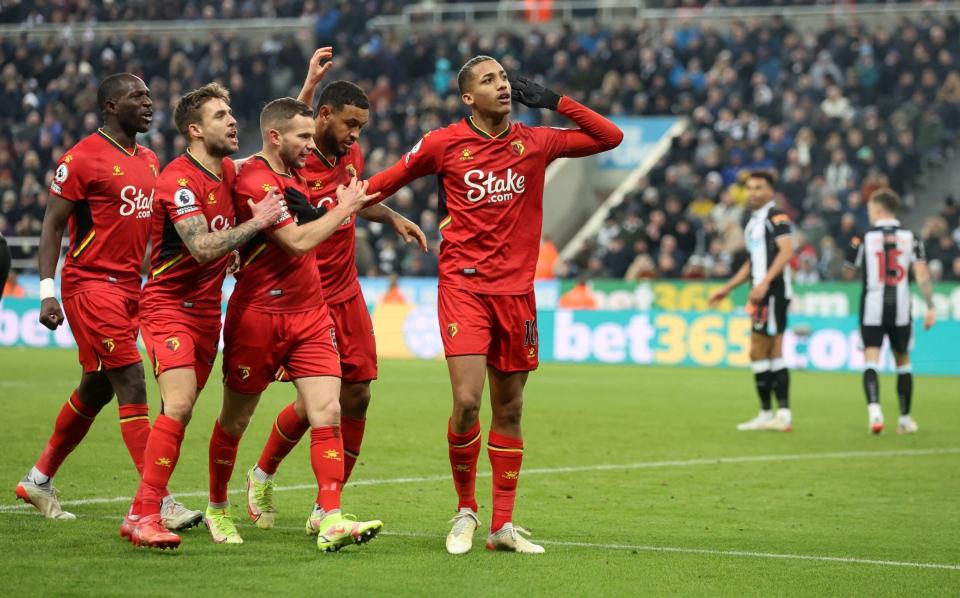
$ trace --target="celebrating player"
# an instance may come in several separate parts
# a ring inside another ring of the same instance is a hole
[[[439,320],[453,393],[453,410],[448,429],[449,455],[459,507],[445,545],[452,555],[470,551],[474,533],[479,523],[475,493],[476,467],[481,447],[481,431],[478,416],[485,379],[490,378],[492,421],[487,450],[493,470],[493,518],[486,548],[540,554],[543,548],[526,540],[511,523],[524,446],[520,426],[524,387],[528,374],[538,366],[538,343],[533,283],[542,225],[544,175],[547,165],[557,158],[587,156],[616,147],[622,139],[622,132],[611,122],[569,98],[521,77],[510,81],[503,67],[492,57],[478,56],[467,62],[458,73],[458,84],[463,100],[473,114],[453,125],[426,134],[399,162],[370,180],[370,189],[388,196],[410,181],[429,174],[440,174],[443,241],[440,248]],[[510,120],[512,98],[530,107],[556,110],[582,127],[574,130],[527,126]]]
[[[138,472],[142,474],[144,449],[150,432],[143,368],[137,345],[140,273],[149,233],[154,184],[160,168],[154,152],[136,143],[136,134],[148,131],[154,112],[149,90],[141,79],[126,72],[105,77],[98,89],[98,103],[103,115],[103,126],[67,151],[56,168],[42,230],[39,255],[42,297],[40,322],[52,331],[63,323],[65,310],[77,345],[83,373],[79,384],[57,416],[54,431],[38,461],[16,488],[16,495],[53,519],[75,519],[74,515],[62,510],[52,479],[70,452],[82,441],[100,410],[117,394],[122,436]],[[169,529],[189,527],[200,521],[201,513],[186,509],[169,496],[163,498],[162,519]],[[55,297],[54,278],[64,229],[68,224],[71,241],[62,273],[61,290],[63,309]]]
[[[852,277],[858,267],[862,272],[862,283],[860,313],[860,327],[864,350],[864,365],[863,384],[868,406],[868,427],[873,434],[880,434],[885,426],[879,402],[879,383],[878,376],[881,348],[885,337],[889,339],[897,369],[897,387],[900,410],[897,432],[902,434],[917,433],[918,427],[911,415],[913,383],[909,353],[913,340],[912,311],[909,275],[911,266],[927,307],[924,319],[924,330],[931,328],[936,319],[932,296],[932,285],[922,242],[909,230],[902,228],[895,215],[900,202],[897,194],[889,189],[878,189],[868,199],[868,211],[871,227],[861,238],[854,238],[847,250],[846,262],[848,277]]]
[[[783,334],[787,323],[787,312],[792,293],[789,264],[794,252],[793,228],[790,217],[774,206],[774,177],[766,171],[754,171],[749,174],[747,181],[748,197],[752,213],[744,232],[748,253],[748,260],[725,286],[711,296],[709,305],[715,305],[741,284],[750,279],[752,285],[747,307],[752,319],[752,332],[750,354],[761,410],[755,418],[737,425],[737,429],[743,431],[759,430],[792,431],[792,416],[789,404],[789,373],[782,355]],[[776,416],[771,409],[771,393],[776,395],[778,406]]]
[[[281,194],[273,188],[259,204],[248,200],[253,217],[235,228],[233,189],[236,176],[234,163],[227,157],[238,150],[237,123],[230,110],[228,90],[213,82],[183,96],[174,113],[174,123],[189,144],[186,152],[165,167],[156,183],[156,208],[153,215],[151,268],[140,302],[142,336],[159,384],[163,408],[153,425],[146,445],[144,473],[130,512],[121,528],[121,537],[128,537],[133,544],[154,547],[177,547],[181,538],[166,529],[160,517],[161,498],[179,458],[180,446],[198,394],[206,383],[215,358],[220,337],[221,291],[232,251],[275,222],[280,213]]]
[[[349,186],[336,188],[337,202],[323,217],[302,226],[291,226],[295,219],[284,209],[277,223],[243,247],[235,291],[230,300],[225,323],[224,378],[224,402],[209,445],[210,499],[205,520],[215,543],[242,543],[229,510],[227,488],[234,466],[238,445],[265,387],[284,371],[301,397],[311,428],[311,460],[318,485],[318,502],[326,514],[319,527],[317,545],[323,551],[335,551],[349,544],[366,542],[376,536],[382,527],[381,521],[358,522],[345,517],[339,509],[344,466],[339,421],[340,367],[333,324],[323,298],[314,249],[337,230],[343,221],[352,218],[372,196],[366,194],[367,184],[353,179]],[[315,149],[313,111],[305,104],[289,97],[269,102],[261,114],[262,151],[244,163],[238,176],[236,191],[238,220],[250,220],[249,208],[242,202],[260,197],[267,190],[278,187],[289,200],[306,201],[309,191],[298,171]]]
[[[370,399],[370,383],[377,378],[376,346],[371,319],[359,284],[355,258],[355,216],[342,221],[335,232],[317,247],[316,258],[322,284],[324,300],[329,309],[337,336],[342,374],[340,393],[340,428],[344,449],[344,485],[349,478],[359,454],[364,432],[366,412]],[[346,81],[335,81],[321,91],[315,122],[314,140],[316,147],[300,171],[310,190],[309,203],[288,206],[297,213],[300,226],[316,219],[336,204],[336,188],[363,174],[364,162],[358,139],[369,118],[369,106],[366,95],[358,86]],[[274,478],[279,465],[309,428],[302,400],[298,398],[279,413],[256,466],[247,472],[248,514],[260,529],[272,529],[276,513],[273,497]],[[368,220],[390,224],[407,242],[416,239],[426,251],[426,238],[418,226],[381,203],[361,210],[358,215]],[[315,91],[331,63],[325,61],[333,56],[330,48],[321,48],[314,53],[303,89],[298,99],[308,105],[312,104]],[[326,514],[318,503],[306,522],[307,533],[315,533]]]

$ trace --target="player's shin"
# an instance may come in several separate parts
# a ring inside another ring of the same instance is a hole
[[[142,477],[144,466],[144,453],[150,433],[149,410],[147,403],[136,403],[119,405],[119,420],[122,437],[130,455],[138,472]]]
[[[257,466],[254,471],[255,475],[271,476],[275,474],[281,462],[293,449],[310,427],[309,420],[297,413],[293,402],[279,412],[266,444],[258,460]],[[259,481],[266,481],[266,477]]]
[[[234,467],[239,444],[241,437],[228,434],[218,419],[214,426],[209,447],[209,470],[210,480],[209,497],[210,505],[216,508],[223,508],[228,506],[228,486]]]
[[[339,426],[326,425],[314,427],[311,433],[311,463],[318,485],[318,491],[316,503],[326,514],[340,509],[340,502],[341,490],[344,473],[343,444]]]
[[[752,367],[754,374],[756,390],[761,404],[761,410],[767,412],[771,411],[771,397],[772,385],[770,367],[770,360],[757,360],[752,362]]]
[[[85,437],[100,409],[88,406],[79,400],[78,394],[75,390],[61,409],[56,419],[54,430],[34,468],[31,472],[31,481],[37,484],[43,484],[53,477],[66,458]]]
[[[138,505],[135,502],[133,514],[140,515],[159,514],[168,483],[180,456],[180,449],[184,434],[184,426],[176,420],[161,414],[157,418],[150,433],[144,453],[144,467],[142,479],[138,493]]]
[[[897,384],[900,412],[901,416],[910,416],[913,390],[913,384],[912,369],[910,364],[897,367]]]
[[[475,496],[476,469],[481,447],[481,429],[479,419],[474,423],[473,427],[463,434],[454,433],[451,419],[448,425],[448,445],[449,457],[453,479],[458,498],[458,510],[465,508],[477,513],[478,506]]]
[[[507,523],[512,522],[515,501],[523,457],[523,442],[521,438],[514,438],[491,431],[488,436],[488,453],[491,464],[493,483],[493,514],[491,522],[491,533],[499,530]]]
[[[344,472],[343,483],[346,484],[350,477],[359,456],[364,433],[366,420],[341,416],[341,433],[343,441],[344,453]]]

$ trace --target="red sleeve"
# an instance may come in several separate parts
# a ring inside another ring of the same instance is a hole
[[[238,176],[235,189],[235,209],[238,223],[251,219],[252,215],[247,203],[248,199],[258,204],[263,199],[271,187],[276,187],[282,190],[286,187],[275,174],[261,168],[251,168],[245,163]],[[275,223],[264,231],[267,232],[279,229],[294,223],[294,219],[284,205]]]
[[[380,192],[381,194],[374,202],[381,202],[388,198],[401,188],[418,178],[439,172],[442,168],[443,153],[445,146],[444,135],[440,132],[434,131],[427,134],[419,141],[398,161],[390,167],[372,177],[368,189],[368,193]]]
[[[78,155],[75,148],[66,153],[58,163],[50,187],[52,193],[68,201],[75,202],[87,198],[89,181],[95,180],[96,176],[92,170],[97,168],[97,160]]]
[[[566,96],[563,96],[558,107],[558,112],[574,121],[581,128],[573,129],[539,128],[547,135],[546,144],[551,161],[560,157],[583,157],[610,150],[618,146],[623,138],[623,133],[613,122]]]
[[[161,174],[156,183],[156,199],[159,203],[161,208],[173,224],[190,216],[203,215],[198,199],[202,194],[202,189],[195,179],[186,175],[186,173],[169,170]]]

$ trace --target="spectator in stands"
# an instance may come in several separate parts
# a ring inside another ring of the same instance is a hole
[[[576,284],[569,290],[560,296],[558,303],[558,307],[564,309],[589,310],[595,310],[599,308],[599,303],[595,295],[589,286],[587,277],[582,276],[577,279]]]

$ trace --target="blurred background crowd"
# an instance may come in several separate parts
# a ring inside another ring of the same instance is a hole
[[[365,26],[374,15],[399,12],[407,1],[328,2],[323,0],[119,2],[107,0],[52,1],[2,4],[0,21],[46,23],[182,18],[195,19],[293,17],[308,22],[315,46],[334,45],[335,66],[326,79],[350,79],[368,91],[371,120],[361,139],[370,175],[392,164],[427,131],[448,124],[464,115],[455,80],[460,65],[475,54],[492,54],[509,70],[542,77],[543,82],[609,116],[674,115],[689,118],[689,128],[673,140],[666,155],[611,214],[600,231],[570,261],[561,261],[547,239],[541,276],[628,278],[717,278],[729,276],[743,258],[742,225],[748,215],[743,173],[765,168],[778,174],[778,204],[793,217],[799,235],[795,277],[802,282],[839,279],[845,245],[867,226],[865,200],[874,188],[890,185],[910,203],[927,172],[952,156],[960,127],[960,23],[952,17],[931,22],[902,20],[894,29],[829,23],[815,33],[799,33],[777,17],[738,22],[726,33],[689,21],[671,27],[623,25],[484,36],[457,23],[399,37]],[[244,150],[254,150],[260,142],[255,120],[262,104],[274,97],[297,94],[310,55],[293,35],[277,34],[259,43],[235,34],[212,33],[198,41],[171,34],[147,37],[131,32],[97,40],[78,35],[43,41],[23,35],[3,35],[0,47],[0,230],[7,237],[39,236],[53,164],[66,149],[99,125],[95,88],[102,76],[123,69],[145,79],[156,103],[153,129],[141,139],[166,163],[185,148],[172,125],[172,111],[182,93],[214,79],[230,87]],[[377,225],[362,225],[358,243],[358,264],[363,275],[435,276],[437,255],[410,250]],[[930,213],[921,233],[937,278],[960,281],[960,210],[951,196]],[[431,239],[438,239],[436,181],[427,177],[398,192],[389,205],[420,225]],[[531,124],[566,125],[563,117],[519,108],[515,118]],[[14,258],[29,258],[36,248],[13,245]],[[702,6],[692,2],[661,2],[665,6]]]

